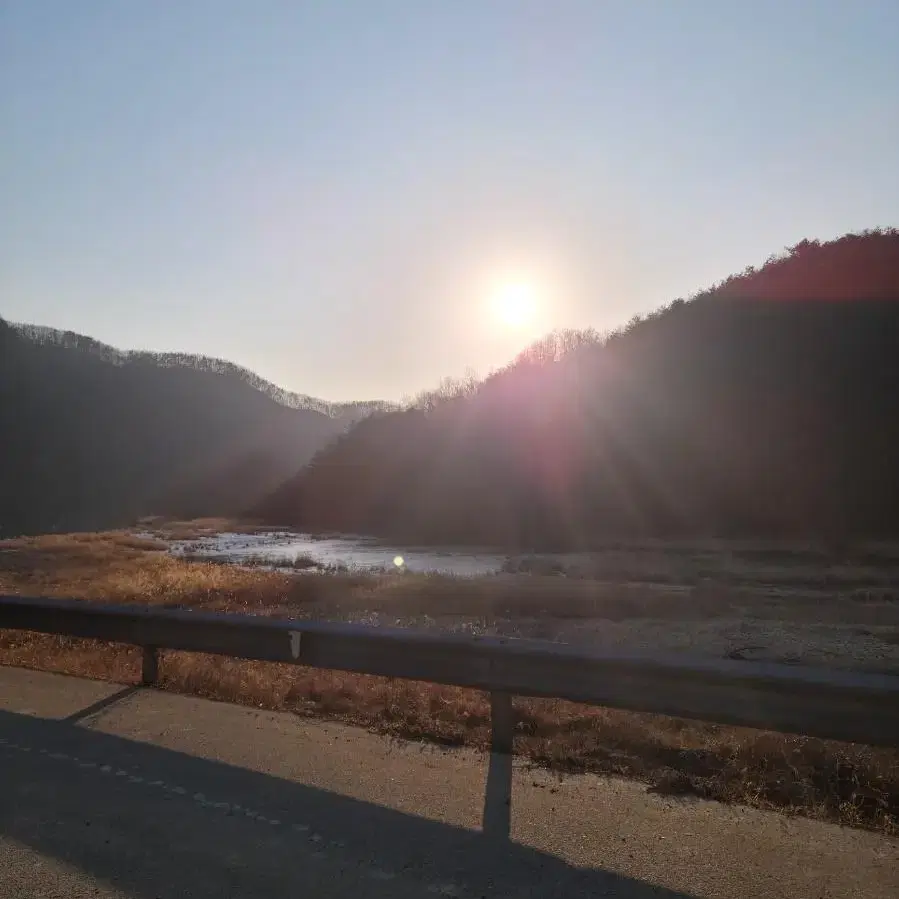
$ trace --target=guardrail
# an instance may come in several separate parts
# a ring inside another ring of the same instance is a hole
[[[899,747],[899,676],[672,655],[641,655],[592,652],[585,648],[536,640],[448,635],[350,624],[302,621],[131,606],[111,606],[82,601],[0,596],[0,627],[130,644],[143,648],[143,684],[152,685],[158,678],[158,650],[182,650],[417,680],[487,690],[491,693],[493,750],[511,753],[514,724],[511,701],[513,695],[559,698],[591,704],[874,745]]]

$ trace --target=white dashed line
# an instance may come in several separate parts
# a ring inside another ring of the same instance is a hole
[[[396,875],[392,872],[380,869],[374,869],[368,872],[368,876],[374,880],[387,881],[395,879]]]
[[[168,785],[162,780],[148,780],[138,774],[132,774],[124,769],[116,769],[111,765],[82,760],[61,752],[51,752],[46,748],[41,748],[36,751],[50,759],[60,761],[69,761],[79,768],[105,774],[113,774],[120,778],[127,778],[127,782],[133,784],[145,784],[150,787],[162,788],[165,792],[180,796],[187,796],[200,807],[223,811],[228,815],[241,814],[249,820],[275,827],[288,826],[296,833],[306,835],[308,843],[319,846],[325,842],[324,837],[315,831],[311,833],[309,824],[283,822],[279,819],[271,818],[251,809],[223,801],[212,801],[200,792],[190,793],[185,787]],[[463,890],[457,884],[447,882],[427,885],[427,893],[456,899],[463,896]],[[396,879],[397,873],[381,868],[372,868],[366,873],[370,879],[384,882]],[[5,738],[0,738],[0,747],[29,754],[33,748],[12,742]],[[327,842],[327,849],[334,851],[345,850],[345,841],[336,840]],[[326,851],[319,848],[307,854],[310,859],[318,860],[327,857]]]

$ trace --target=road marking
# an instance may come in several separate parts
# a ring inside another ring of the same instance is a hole
[[[308,842],[319,846],[325,842],[324,837],[315,831],[311,833],[309,824],[283,822],[279,819],[268,817],[251,809],[223,801],[211,801],[203,793],[197,792],[190,794],[185,787],[168,785],[162,780],[147,780],[142,775],[131,774],[123,768],[115,769],[112,765],[79,760],[78,757],[59,752],[51,752],[46,748],[38,748],[38,753],[54,760],[67,761],[84,770],[94,770],[103,774],[113,774],[117,777],[127,778],[127,782],[133,784],[144,784],[150,787],[160,787],[168,793],[187,797],[201,807],[223,810],[229,815],[242,812],[247,819],[275,827],[289,826],[296,834],[308,834]],[[426,888],[428,893],[458,899],[464,895],[464,890],[459,886],[450,882],[428,884]],[[369,878],[380,881],[390,881],[396,879],[398,873],[381,868],[373,868],[366,872]],[[6,738],[0,738],[0,745],[8,749],[28,753],[32,752],[32,747],[11,742]],[[347,844],[340,839],[327,842],[327,850],[344,850]],[[319,848],[308,853],[308,858],[317,860],[327,857],[327,852]]]
[[[443,883],[441,884],[433,884],[428,887],[428,892],[449,897],[462,897],[462,890],[456,885],[452,883]]]
[[[368,871],[368,876],[375,880],[384,881],[395,879],[396,875],[395,873],[381,869],[376,868]]]

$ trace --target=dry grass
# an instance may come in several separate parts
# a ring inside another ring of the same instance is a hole
[[[99,602],[121,602],[310,617],[343,618],[374,609],[404,621],[426,609],[446,615],[474,616],[564,614],[574,616],[663,614],[670,616],[703,614],[703,592],[688,593],[672,606],[670,595],[661,602],[651,590],[615,597],[586,580],[566,582],[564,599],[559,597],[559,579],[497,577],[470,581],[402,575],[301,576],[173,559],[162,551],[164,544],[120,533],[39,537],[0,543],[0,591],[26,595],[75,596]],[[893,833],[899,829],[899,752],[577,705],[559,701],[518,699],[516,753],[556,769],[606,772],[640,778],[654,789],[780,809]],[[183,653],[167,653],[162,660],[162,682],[166,688],[262,707],[337,718],[397,736],[486,747],[489,728],[488,698],[478,692],[418,683]],[[16,632],[0,633],[0,662],[128,683],[134,681],[140,666],[135,648]]]
[[[273,530],[272,525],[265,525],[256,521],[221,518],[204,518],[185,521],[164,519],[159,517],[150,517],[139,520],[138,527],[144,531],[166,540],[198,540],[226,532],[237,533],[246,533],[267,532]]]

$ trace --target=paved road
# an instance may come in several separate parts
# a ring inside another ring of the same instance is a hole
[[[768,813],[650,795],[638,783],[595,777],[558,778],[517,765],[511,773],[513,803],[511,841],[504,837],[510,771],[499,758],[391,741],[356,729],[169,694],[0,667],[0,898],[89,897],[143,899],[316,896],[324,899],[461,897],[616,896],[634,899],[689,897],[891,897],[899,895],[899,842],[871,834]]]

